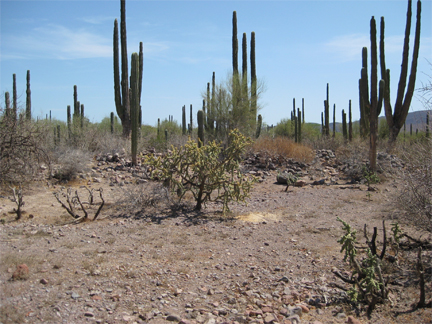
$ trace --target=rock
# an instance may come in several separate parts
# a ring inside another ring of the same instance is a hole
[[[48,284],[48,280],[47,280],[43,278],[43,279],[40,280],[40,283],[45,285]]]
[[[351,324],[363,324],[358,320],[356,319],[352,316],[348,316],[346,323]]]
[[[93,313],[89,311],[88,311],[84,313],[84,316],[89,317],[94,317],[95,316],[94,313]]]
[[[72,292],[71,297],[71,298],[76,299],[80,298],[80,295],[78,293]]]
[[[301,307],[303,313],[308,313],[309,312],[309,308],[304,305],[299,305],[297,306]]]
[[[339,319],[342,319],[347,317],[345,313],[343,312],[339,313],[335,316]]]
[[[179,322],[181,321],[181,317],[176,314],[169,314],[166,318],[167,321],[172,321]]]
[[[289,309],[290,313],[290,316],[297,315],[301,317],[303,312],[302,308],[300,306],[297,306],[293,307]]]
[[[293,185],[297,187],[302,187],[306,186],[307,182],[306,184],[306,181],[303,180],[299,180]]]
[[[325,183],[325,179],[320,179],[322,180],[317,180],[312,183],[312,185],[324,185]]]
[[[293,315],[289,317],[288,320],[290,320],[292,324],[300,324],[300,319],[299,315]]]
[[[25,264],[20,264],[22,265],[18,265],[15,271],[13,272],[12,277],[13,280],[24,280],[28,278],[29,274],[29,269],[27,265]]]
[[[261,307],[262,312],[265,313],[271,313],[273,312],[273,308],[268,306],[265,306]]]
[[[275,322],[279,321],[278,320],[276,316],[274,315],[276,314],[268,313],[266,314],[265,314],[264,318],[264,322],[265,324],[269,324]]]

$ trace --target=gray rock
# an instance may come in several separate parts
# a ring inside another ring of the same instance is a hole
[[[167,321],[172,321],[179,322],[181,321],[181,317],[179,315],[175,314],[169,314],[166,318]]]

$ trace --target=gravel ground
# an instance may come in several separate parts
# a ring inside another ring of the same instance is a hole
[[[374,186],[375,191],[368,191],[365,184],[353,184],[335,167],[321,159],[303,169],[304,187],[291,187],[285,193],[285,186],[276,184],[276,170],[258,171],[261,181],[254,188],[246,204],[231,204],[231,218],[225,220],[220,213],[221,205],[210,203],[202,213],[193,212],[190,200],[180,206],[173,206],[157,195],[152,182],[141,181],[142,200],[151,205],[138,210],[131,194],[137,187],[130,172],[104,169],[101,163],[92,162],[93,171],[87,178],[68,184],[84,193],[82,185],[97,189],[103,187],[106,204],[98,220],[74,224],[55,199],[52,193],[61,189],[60,185],[40,181],[24,193],[25,211],[22,221],[13,221],[13,205],[5,191],[0,199],[0,213],[5,222],[0,228],[1,253],[0,278],[0,323],[163,323],[171,321],[185,323],[431,323],[431,309],[412,310],[412,306],[419,298],[418,277],[415,270],[416,251],[400,251],[398,265],[388,264],[390,299],[385,305],[378,305],[371,318],[366,317],[365,306],[354,307],[346,302],[346,293],[336,285],[348,288],[331,270],[349,271],[349,265],[344,261],[337,241],[342,235],[341,224],[335,218],[342,218],[358,230],[358,240],[364,247],[363,228],[366,223],[370,232],[374,226],[378,227],[378,242],[382,241],[382,221],[386,220],[388,233],[392,222],[403,218],[394,201],[402,185],[396,176],[387,177],[386,181]],[[29,271],[22,280],[10,280],[19,264],[27,264]],[[427,299],[431,299],[431,273],[426,275]],[[403,229],[417,238],[420,234],[406,224]],[[423,259],[430,264],[431,250],[423,252]],[[324,185],[311,185],[314,181],[327,178]],[[148,197],[159,197],[151,202]],[[95,207],[89,207],[92,214]]]

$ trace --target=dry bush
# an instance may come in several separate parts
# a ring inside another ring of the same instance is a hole
[[[168,188],[162,184],[158,182],[146,182],[144,183],[138,184],[135,186],[129,186],[125,188],[122,194],[118,200],[115,205],[125,211],[130,212],[136,211],[140,211],[147,207],[155,207],[160,206],[164,204],[171,204],[170,194]]]
[[[271,157],[277,158],[281,157],[286,158],[291,158],[298,161],[310,163],[314,159],[315,155],[314,151],[310,147],[294,142],[290,139],[286,137],[278,137],[272,138],[268,136],[262,136],[254,142],[250,150],[254,153],[263,153]]]
[[[41,163],[46,163],[49,167],[50,163],[48,155],[42,145],[44,141],[45,135],[44,129],[35,123],[22,119],[16,120],[10,116],[2,115],[2,111],[0,111],[0,179],[4,182],[19,183],[32,181],[40,170]]]
[[[78,174],[83,172],[88,169],[87,165],[90,160],[90,153],[79,149],[76,149],[63,147],[54,152],[54,160],[57,165],[55,168],[53,177],[61,181],[65,180],[69,181],[75,178]]]
[[[405,148],[405,152],[403,156],[407,163],[402,176],[404,181],[405,185],[401,194],[398,198],[399,205],[406,213],[406,220],[418,228],[432,232],[432,145],[432,141],[429,137],[422,142],[413,143],[409,146]]]

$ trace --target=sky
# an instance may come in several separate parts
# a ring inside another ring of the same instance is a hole
[[[256,67],[258,79],[266,85],[260,100],[261,114],[266,125],[277,124],[281,119],[290,117],[294,97],[299,108],[304,97],[306,122],[320,123],[326,95],[326,86],[329,82],[331,108],[336,103],[336,120],[340,123],[342,109],[348,110],[348,102],[352,100],[353,121],[359,119],[358,81],[360,76],[362,46],[370,47],[370,18],[375,15],[379,29],[380,16],[385,16],[386,65],[391,71],[391,93],[393,104],[399,79],[408,0],[272,1],[136,1],[126,0],[126,9],[129,65],[131,52],[138,52],[140,40],[144,45],[144,64],[142,98],[143,124],[156,125],[159,117],[162,121],[170,115],[181,123],[181,107],[193,105],[195,122],[197,110],[202,107],[202,94],[215,71],[217,83],[225,81],[232,70],[232,12],[237,11],[239,50],[239,66],[241,67],[241,36],[246,32],[249,52],[251,31],[256,33]],[[4,92],[12,92],[12,74],[16,74],[19,105],[25,108],[26,71],[31,70],[32,117],[44,118],[51,111],[53,118],[65,121],[67,105],[73,106],[73,86],[78,85],[78,99],[85,107],[85,114],[91,122],[99,122],[115,110],[113,71],[113,34],[114,18],[120,20],[120,0],[80,1],[15,1],[0,0],[0,106],[4,108]],[[421,38],[416,88],[431,81],[432,69],[432,9],[432,0],[422,0]],[[412,1],[413,19],[411,31],[410,62],[415,28],[416,1]],[[416,92],[409,111],[425,110]]]

